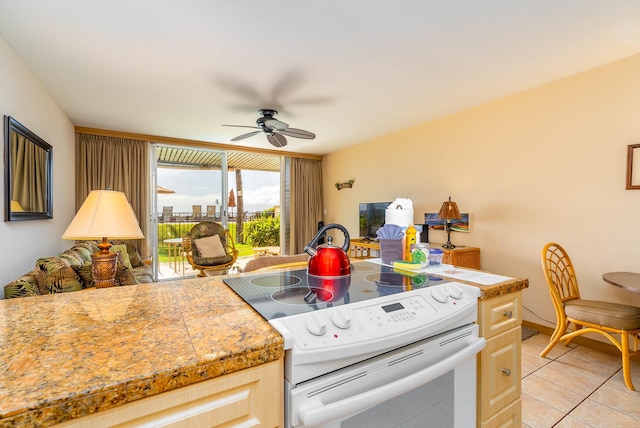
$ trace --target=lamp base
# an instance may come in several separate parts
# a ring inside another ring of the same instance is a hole
[[[92,272],[94,283],[96,288],[103,288],[112,287],[115,285],[115,281],[117,265],[117,260],[118,254],[103,250],[99,252],[91,254],[92,264]]]
[[[444,244],[443,243],[442,248],[448,249],[452,249],[457,247],[449,242]]]

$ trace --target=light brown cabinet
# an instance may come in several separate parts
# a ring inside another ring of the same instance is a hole
[[[479,315],[480,334],[488,341],[485,349],[479,354],[477,362],[478,366],[478,401],[477,406],[479,427],[521,427],[521,353],[522,291],[512,293],[484,300],[479,301]]]
[[[244,426],[283,427],[283,359],[268,363],[250,368],[136,401],[108,410],[58,425],[62,427],[81,427],[86,428],[112,426],[116,425],[121,428],[138,426],[193,427],[214,426],[219,427]]]

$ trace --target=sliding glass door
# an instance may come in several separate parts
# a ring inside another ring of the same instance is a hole
[[[184,257],[182,241],[194,225],[202,221],[216,221],[228,228],[228,188],[227,155],[226,151],[170,145],[152,144],[152,181],[153,185],[152,210],[152,231],[156,236],[152,238],[156,280],[168,279],[179,276],[189,276],[194,274]]]

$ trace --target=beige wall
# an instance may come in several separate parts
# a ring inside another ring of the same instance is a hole
[[[37,258],[57,254],[70,246],[70,242],[60,238],[75,213],[74,194],[75,173],[74,158],[74,128],[72,123],[40,83],[0,35],[0,107],[0,117],[10,115],[53,146],[53,219],[47,220],[0,222],[0,298],[5,296],[2,286],[33,269]],[[2,220],[4,220],[4,158],[0,162],[0,203],[2,207]]]
[[[344,224],[353,236],[358,236],[358,202],[390,201],[401,196],[411,198],[415,206],[415,220],[420,223],[423,213],[437,211],[450,194],[462,211],[471,214],[471,233],[452,233],[452,243],[480,247],[483,270],[530,279],[530,288],[524,292],[524,305],[544,319],[554,321],[555,317],[541,269],[540,253],[545,242],[555,241],[563,245],[572,256],[584,298],[607,299],[640,305],[640,296],[607,285],[601,279],[602,273],[609,271],[640,271],[640,190],[625,190],[626,145],[640,143],[640,54],[617,62],[409,129],[330,154],[323,161],[325,221]],[[355,178],[353,189],[336,190],[333,184]],[[547,324],[530,311],[524,310],[524,318],[535,323]],[[430,239],[436,242],[447,240],[445,232],[436,232]],[[402,106],[387,106],[400,111]]]

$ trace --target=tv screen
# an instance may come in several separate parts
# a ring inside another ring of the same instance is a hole
[[[376,233],[378,229],[384,225],[385,219],[385,210],[392,202],[376,202],[374,203],[359,203],[359,215],[360,237],[365,238],[375,238],[377,237]]]

